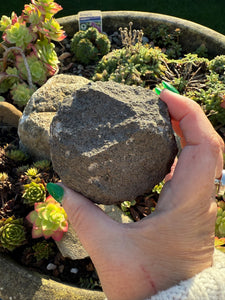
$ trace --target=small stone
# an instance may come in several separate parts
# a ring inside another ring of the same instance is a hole
[[[143,36],[142,39],[142,43],[144,44],[148,44],[149,43],[149,39],[147,37]]]
[[[18,132],[20,139],[20,145],[22,149],[30,154],[35,159],[50,159],[49,141],[50,131],[50,124],[60,105],[64,98],[74,93],[76,89],[89,82],[87,79],[79,76],[59,74],[61,75],[56,75],[51,78],[40,88],[33,94],[25,108],[25,109],[19,123]]]
[[[19,120],[22,116],[22,112],[19,110],[13,105],[5,101],[1,102],[0,103],[0,124],[5,124],[9,126],[17,128],[18,126]]]
[[[76,268],[71,268],[70,273],[77,274],[79,270]]]
[[[57,267],[55,264],[51,263],[49,263],[46,268],[47,270],[52,271],[50,270],[55,270]]]
[[[85,249],[83,247],[76,233],[73,229],[69,222],[69,224],[68,231],[64,233],[64,234],[61,240],[60,241],[56,241],[57,246],[63,257],[67,257],[74,260],[77,259],[83,259],[89,256]]]
[[[64,265],[60,265],[58,268],[59,272],[62,273],[63,273],[65,266]]]

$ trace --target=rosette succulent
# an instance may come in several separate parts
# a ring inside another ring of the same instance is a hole
[[[33,224],[32,235],[33,238],[38,238],[43,236],[47,239],[51,237],[56,241],[60,241],[62,239],[64,232],[68,231],[68,226],[67,215],[65,211],[55,199],[51,196],[48,196],[44,202],[39,203],[35,203],[35,209],[28,214],[27,219],[29,221]]]
[[[14,101],[17,106],[22,107],[26,104],[28,96],[24,95],[33,93],[34,84],[41,85],[45,83],[48,77],[54,75],[58,70],[58,66],[59,62],[54,47],[55,47],[51,40],[60,41],[65,38],[65,34],[60,25],[53,16],[63,8],[52,0],[32,0],[30,5],[25,4],[22,14],[18,17],[13,11],[11,18],[3,15],[0,20],[0,31],[3,32],[2,37],[3,41],[1,44],[5,52],[0,60],[0,93],[4,93],[11,89],[15,89],[12,93]],[[8,66],[12,67],[13,73],[8,74],[7,70]],[[30,93],[26,92],[25,84],[29,84]],[[17,85],[22,83],[18,89],[17,90]],[[18,94],[24,94],[20,97]]]
[[[111,44],[109,39],[108,38],[105,34],[99,33],[97,29],[93,27],[89,27],[88,30],[84,31],[80,31],[76,33],[75,34],[71,40],[71,50],[74,54],[75,58],[80,62],[84,64],[87,64],[96,60],[106,54],[110,51]]]
[[[17,68],[13,67],[9,67],[5,70],[6,71],[1,73],[0,91],[0,93],[4,93],[8,91],[9,89],[13,87],[13,85],[19,81],[18,71]]]
[[[46,171],[50,169],[51,163],[49,160],[40,160],[35,162],[34,161],[33,166],[38,169],[43,171],[44,170]]]
[[[53,251],[54,244],[52,242],[48,242],[45,240],[43,241],[38,243],[33,246],[32,248],[34,251],[34,256],[36,257],[37,261],[40,261],[42,259],[47,259],[52,255],[54,254],[54,249]]]
[[[45,65],[40,61],[36,55],[32,52],[29,56],[26,57],[29,67],[31,74],[32,80],[33,82],[38,84],[41,85],[47,80],[47,69]],[[18,55],[16,65],[19,70],[20,70],[20,74],[24,80],[27,80],[28,78],[27,70],[25,66],[24,61],[22,57]]]
[[[46,197],[46,193],[44,185],[41,183],[37,183],[33,181],[29,184],[24,185],[24,189],[25,189],[23,196],[22,195],[24,203],[30,205],[34,205],[35,203],[44,201]]]
[[[28,156],[22,151],[18,149],[13,149],[5,152],[6,156],[12,160],[17,161],[15,162],[19,162],[26,161],[28,158]]]
[[[41,33],[45,36],[50,40],[58,41],[62,41],[66,36],[63,31],[61,26],[60,25],[54,18],[49,18],[51,19],[46,20],[39,29],[40,33]]]
[[[6,28],[12,24],[11,18],[8,17],[4,15],[1,17],[0,24],[0,31],[4,31]]]
[[[16,23],[12,25],[7,28],[3,37],[4,40],[11,44],[14,44],[24,50],[36,37],[36,34],[33,32],[28,28],[27,29],[26,23],[24,23],[16,22]]]
[[[9,250],[12,251],[17,247],[18,247],[24,244],[26,240],[26,233],[25,229],[23,225],[23,219],[15,219],[12,217],[0,222],[0,246]]]
[[[49,75],[51,75],[55,73],[58,69],[58,67],[59,61],[56,53],[54,49],[55,49],[55,45],[53,43],[49,43],[48,39],[45,39],[41,40],[37,40],[35,47],[36,54],[41,61],[44,62],[49,72]]]
[[[33,93],[35,90],[35,88],[29,88],[29,87],[26,83],[22,83],[17,85],[16,85],[12,88],[10,93],[11,93],[14,103],[20,107],[20,108],[25,106]]]

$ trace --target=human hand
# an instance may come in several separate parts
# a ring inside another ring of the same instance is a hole
[[[144,299],[181,281],[189,278],[206,268],[211,266],[214,247],[214,233],[216,213],[217,209],[214,196],[214,179],[220,177],[223,165],[222,156],[224,145],[222,140],[215,131],[199,106],[194,102],[180,95],[172,93],[164,89],[160,95],[161,100],[167,103],[174,129],[181,138],[183,149],[176,165],[167,177],[168,180],[162,191],[156,209],[154,213],[138,222],[130,224],[119,224],[108,217],[99,208],[86,198],[62,185],[64,191],[64,195],[62,204],[68,215],[70,222],[90,256],[97,270],[104,292],[109,300],[135,300]]]

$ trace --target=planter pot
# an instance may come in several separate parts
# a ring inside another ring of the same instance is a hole
[[[44,299],[65,300],[69,299],[90,300],[94,299],[98,300],[105,299],[104,293],[82,289],[69,285],[57,282],[47,277],[26,269],[20,266],[2,254],[0,256],[0,299],[4,300],[6,299],[29,300]],[[207,47],[209,56],[213,57],[217,55],[225,54],[225,36],[205,27],[195,23],[177,18],[159,14],[130,11],[110,11],[102,13],[103,31],[111,33],[119,28],[128,26],[129,22],[133,21],[133,28],[145,28],[150,25],[154,27],[164,24],[173,29],[180,28],[182,33],[180,39],[183,50],[188,53],[193,51],[203,44]],[[72,37],[75,32],[78,31],[78,16],[74,15],[58,19],[69,37]]]
[[[102,13],[102,17],[103,31],[108,33],[112,33],[120,28],[128,27],[129,22],[132,21],[133,23],[133,28],[138,29],[143,29],[149,26],[157,28],[157,27],[162,24],[166,25],[173,30],[180,27],[181,31],[180,42],[184,51],[188,53],[194,51],[203,44],[207,47],[209,56],[212,57],[219,55],[225,54],[225,36],[217,32],[206,27],[193,22],[178,18],[170,16],[160,14],[144,12],[128,11],[107,11]],[[58,20],[63,27],[69,37],[72,37],[76,31],[78,31],[78,15],[66,16],[68,17],[59,18]]]

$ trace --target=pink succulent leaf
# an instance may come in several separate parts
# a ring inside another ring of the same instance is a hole
[[[33,224],[37,218],[38,216],[37,212],[35,211],[31,211],[26,217],[27,220]]]
[[[62,238],[64,234],[64,232],[62,231],[57,231],[53,233],[52,238],[56,241],[60,241]]]
[[[59,203],[57,202],[51,195],[47,197],[45,201],[45,202],[49,203],[52,203],[56,205],[57,204]]]
[[[10,18],[4,15],[3,15],[0,20],[0,31],[4,31],[3,32],[8,28],[11,26],[12,22]]]
[[[37,5],[38,8],[42,14],[46,16],[46,18],[50,18],[57,13],[63,9],[59,4],[53,2],[51,3],[42,3],[41,5]]]
[[[35,211],[36,211],[40,214],[45,208],[45,206],[44,202],[39,202],[41,203],[35,203]],[[41,205],[38,205],[39,204]]]
[[[33,223],[33,226],[42,228],[42,224],[43,220],[40,218],[36,218]]]
[[[59,68],[54,68],[54,67],[48,64],[46,64],[46,66],[48,70],[48,74],[49,76],[53,76],[56,72],[58,69]]]
[[[39,238],[43,236],[42,230],[41,229],[37,227],[33,227],[32,230],[32,238]]]
[[[68,230],[68,223],[69,222],[65,221],[61,223],[60,226],[60,227],[63,232],[67,232]]]
[[[16,13],[14,12],[13,11],[11,15],[12,25],[14,25],[17,21],[18,23],[18,18]]]
[[[31,4],[24,6],[23,15],[24,20],[25,20],[29,23],[31,23],[31,27],[36,27],[34,26],[40,23],[40,22],[44,20],[44,16],[41,15],[41,13],[35,5]]]
[[[53,234],[51,230],[44,230],[46,231],[41,231],[43,232],[43,236],[47,239],[53,236],[51,235]]]

